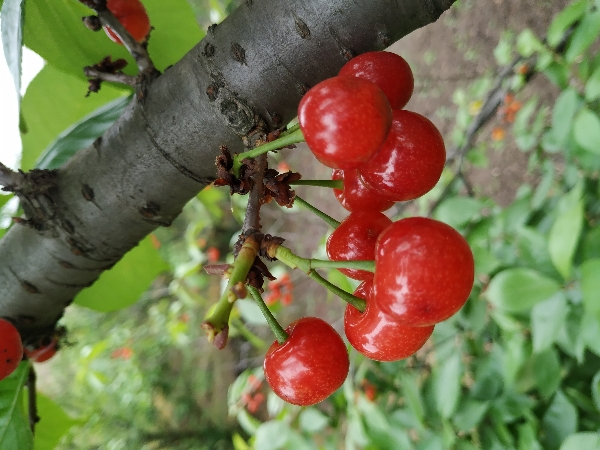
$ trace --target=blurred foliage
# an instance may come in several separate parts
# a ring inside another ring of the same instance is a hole
[[[351,372],[343,387],[326,401],[305,409],[287,404],[267,389],[261,367],[262,354],[271,338],[254,303],[240,300],[231,321],[230,344],[218,353],[207,343],[199,325],[221,290],[219,278],[205,276],[203,265],[225,259],[241,225],[245,198],[228,198],[226,191],[208,187],[192,200],[171,228],[159,230],[147,240],[148,249],[170,266],[145,290],[148,278],[137,289],[146,293],[127,309],[101,313],[73,305],[62,321],[70,332],[54,361],[37,367],[42,391],[57,403],[40,395],[40,422],[35,449],[62,449],[202,449],[319,450],[323,449],[492,450],[597,450],[600,446],[600,54],[598,47],[600,1],[577,0],[555,18],[543,40],[530,31],[504,34],[494,53],[500,67],[509,64],[517,54],[535,57],[535,70],[550,80],[560,92],[552,106],[532,97],[507,96],[498,114],[504,122],[465,155],[463,167],[447,167],[437,187],[403,211],[430,215],[457,228],[468,239],[476,260],[476,283],[467,305],[453,318],[436,326],[433,337],[416,356],[394,363],[372,362],[351,349]],[[54,65],[51,52],[48,64],[23,100],[23,110],[32,134],[25,138],[24,168],[31,168],[45,147],[50,161],[72,155],[74,139],[93,140],[110,122],[101,106],[128,92],[118,89],[85,105],[66,89],[84,90],[85,83],[61,72],[74,70],[76,60]],[[528,156],[528,168],[537,183],[520,187],[514,202],[505,207],[469,189],[459,174],[470,167],[487,167],[489,153],[504,149],[509,131],[519,149]],[[0,439],[31,439],[21,403],[27,362],[0,386]],[[485,76],[455,94],[455,127],[446,138],[460,147],[494,80]],[[225,17],[240,1],[190,0],[190,4],[202,28]],[[61,94],[72,99],[69,115],[56,114],[46,134],[41,133],[44,115],[53,115],[51,102],[39,107],[46,77],[66,81],[61,92],[48,92],[54,104],[64,104]],[[278,266],[273,271],[280,281],[269,285],[267,295],[275,314],[284,314],[294,285]],[[9,196],[0,196],[0,237],[16,207]],[[526,83],[526,73],[518,67],[504,83],[516,92]],[[329,277],[348,291],[354,285],[334,270]],[[15,440],[0,446],[8,450],[32,448]],[[566,32],[569,37],[563,50],[556,49]],[[163,43],[153,37],[149,52]],[[184,52],[184,37],[174,37]]]

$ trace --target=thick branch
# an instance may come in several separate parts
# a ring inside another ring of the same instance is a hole
[[[386,47],[406,34],[435,20],[454,0],[373,0],[366,2],[347,0],[254,0],[245,2],[220,25],[212,27],[206,37],[177,64],[139,90],[136,98],[110,130],[91,147],[80,151],[62,168],[47,189],[35,192],[31,202],[36,226],[18,225],[12,227],[0,242],[0,316],[13,317],[26,341],[47,332],[61,316],[64,309],[84,286],[88,286],[156,227],[170,224],[190,198],[215,177],[214,161],[221,144],[238,153],[243,150],[242,137],[249,135],[263,121],[271,128],[280,127],[295,117],[299,100],[309,87],[337,73],[349,56]]]

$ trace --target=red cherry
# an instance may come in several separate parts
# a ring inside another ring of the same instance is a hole
[[[46,361],[52,358],[56,354],[58,341],[54,335],[48,342],[42,343],[39,347],[33,350],[30,350],[27,348],[24,349],[24,353],[30,361],[37,363],[41,363]]]
[[[363,165],[373,157],[386,139],[391,123],[391,109],[383,92],[372,82],[357,77],[335,77],[323,81],[310,89],[300,102],[298,110],[299,123],[305,139],[312,152],[321,163],[331,168],[352,169]]]
[[[367,300],[366,310],[362,313],[351,305],[347,305],[344,317],[344,327],[346,335],[350,343],[357,351],[371,359],[379,361],[395,361],[406,358],[412,355],[422,347],[432,334],[434,326],[418,327],[407,326],[397,323],[393,317],[382,312],[372,296],[373,286],[373,279],[362,282],[355,291],[354,295]]]
[[[468,298],[472,288],[474,279],[474,262],[472,253],[465,239],[455,230],[445,223],[422,217],[411,217],[395,222],[381,233],[376,246],[374,286],[374,298],[382,311],[395,317],[398,322],[411,326],[428,326],[445,320],[457,312],[464,304]]]
[[[446,155],[443,138],[433,123],[420,114],[404,110],[398,110],[393,112],[392,128],[383,146],[376,156],[359,170],[363,182],[369,187],[378,191],[383,196],[395,201],[405,201],[414,199],[423,195],[433,188],[439,179],[444,167]]]
[[[149,33],[151,28],[149,18],[143,4],[138,0],[107,0],[107,7],[113,14],[116,18],[126,29],[136,41],[143,42]],[[110,27],[104,27],[105,31],[111,40],[122,45],[122,42]]]
[[[361,180],[357,169],[347,170],[334,169],[332,175],[332,180],[343,180],[344,186],[343,190],[333,189],[334,193],[336,197],[343,207],[350,211],[367,210],[384,211],[392,207],[395,202],[382,197],[380,193],[375,190],[368,188]]]
[[[412,72],[407,62],[400,56],[393,53],[380,51],[365,53],[354,58],[345,64],[340,71],[339,75],[360,77],[373,82],[384,92],[387,97],[393,110],[402,109],[408,102],[414,90],[414,80]]]
[[[287,402],[297,405],[305,406],[315,404],[325,399],[339,388],[343,383],[349,371],[349,361],[347,349],[341,337],[327,322],[315,317],[306,317],[293,322],[286,330],[289,337],[282,345],[275,341],[267,351],[264,362],[264,369],[266,380],[276,394]]]
[[[18,331],[12,323],[4,319],[0,319],[0,380],[5,378],[15,371],[22,359],[23,353],[23,347],[20,335]]]
[[[354,211],[347,217],[340,224],[332,233],[327,240],[326,247],[327,254],[330,260],[337,261],[368,260],[373,260],[375,257],[375,247],[378,236],[393,222],[388,217],[381,213],[376,211],[363,211]],[[342,273],[351,278],[359,280],[364,280],[374,277],[372,273],[367,271],[355,269],[339,269]]]

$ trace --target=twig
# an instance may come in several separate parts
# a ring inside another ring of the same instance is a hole
[[[99,79],[103,81],[118,83],[127,85],[135,87],[137,78],[120,72],[116,73],[108,73],[97,70],[90,66],[84,68],[84,73],[86,77],[95,79]]]
[[[17,186],[22,183],[24,178],[22,173],[13,171],[9,168],[0,162],[0,186],[6,186],[4,187],[13,186]]]
[[[35,432],[35,427],[37,423],[40,419],[37,413],[36,388],[36,374],[33,365],[30,365],[29,372],[27,381],[28,403],[28,417],[31,430],[33,435]]]
[[[258,231],[261,227],[260,222],[260,208],[262,204],[263,188],[263,181],[264,175],[267,165],[267,155],[264,154],[257,157],[256,160],[258,166],[255,174],[252,178],[253,182],[253,186],[249,194],[248,204],[242,229],[242,233],[246,233],[248,230],[253,229]]]

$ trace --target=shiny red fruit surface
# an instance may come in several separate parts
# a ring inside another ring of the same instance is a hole
[[[340,224],[327,239],[326,250],[329,259],[335,261],[372,260],[375,258],[375,247],[377,239],[382,231],[393,223],[388,217],[381,213],[376,211],[362,211],[353,212],[347,217]],[[354,269],[337,269],[349,277],[358,280],[365,280],[373,277],[373,273],[367,271]]]
[[[132,36],[137,42],[143,42],[149,33],[151,28],[149,18],[143,4],[138,0],[107,0],[107,7]],[[110,39],[119,44],[123,44],[117,36],[110,27],[103,27]]]
[[[467,300],[472,288],[474,279],[474,262],[472,253],[465,239],[455,230],[445,223],[422,217],[411,217],[395,222],[382,232],[377,242],[375,259],[376,265],[374,280],[374,297],[379,307],[383,312],[394,316],[397,321],[409,326],[428,326],[445,320],[457,312]]]
[[[361,180],[357,169],[346,170],[334,169],[332,175],[332,180],[343,180],[344,186],[343,190],[333,188],[334,194],[343,207],[350,211],[367,210],[384,211],[392,207],[394,202],[383,197],[380,193],[375,190],[368,188]]]
[[[384,93],[372,82],[359,78],[338,76],[323,81],[309,90],[299,103],[298,114],[300,126],[307,144],[317,159],[326,166],[337,169],[352,169],[362,166],[376,154],[387,137],[391,124],[392,112]]]
[[[341,337],[327,322],[315,317],[306,317],[293,322],[286,330],[289,337],[282,345],[275,341],[267,351],[264,362],[264,369],[266,380],[276,394],[289,403],[304,406],[315,404],[325,399],[339,388],[343,383],[349,371],[349,361],[347,349]]]
[[[41,363],[46,361],[52,358],[56,354],[58,342],[56,337],[52,337],[48,342],[42,342],[38,348],[31,350],[27,348],[24,349],[24,353],[30,361],[37,363]]]
[[[339,75],[360,77],[373,82],[385,93],[393,110],[401,109],[407,104],[410,99],[414,89],[414,78],[409,65],[401,56],[393,53],[381,51],[375,51],[362,54],[354,58],[345,64],[340,71]]]
[[[363,182],[369,187],[376,190],[389,199],[396,201],[405,201],[414,199],[423,195],[433,188],[439,179],[445,164],[446,153],[443,138],[433,123],[423,116],[414,112],[403,110],[398,110],[393,112],[392,128],[383,146],[376,156],[358,170]]]
[[[355,291],[354,295],[367,300],[366,310],[362,313],[351,305],[347,305],[344,317],[344,327],[346,336],[351,345],[360,353],[371,359],[379,361],[396,361],[409,357],[415,353],[422,347],[432,334],[434,326],[412,327],[400,324],[392,317],[381,311],[372,296],[373,284],[372,278],[361,283]]]
[[[15,371],[22,359],[23,351],[23,346],[21,340],[20,334],[13,324],[6,320],[0,318],[0,380],[5,378]]]

